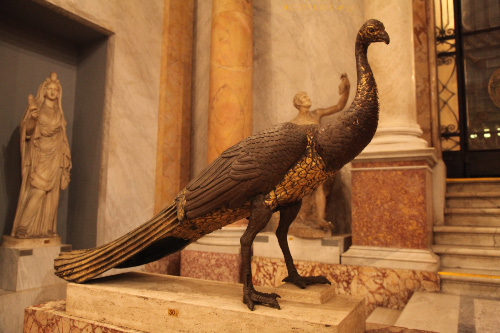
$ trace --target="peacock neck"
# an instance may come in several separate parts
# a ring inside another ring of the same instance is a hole
[[[359,34],[356,39],[355,50],[355,54],[357,74],[357,89],[355,97],[349,111],[354,112],[357,110],[366,112],[367,107],[372,111],[376,112],[378,118],[378,96],[377,87],[372,70],[368,62],[367,55],[368,45],[364,42]]]
[[[372,139],[375,134],[378,123],[378,95],[375,80],[371,69],[367,59],[367,52],[368,44],[363,41],[361,36],[358,35],[355,46],[355,50],[357,73],[357,89],[355,97],[349,109],[339,115],[336,121],[320,128],[318,138],[317,151],[330,169],[337,170],[360,153]],[[343,151],[336,151],[339,149]]]

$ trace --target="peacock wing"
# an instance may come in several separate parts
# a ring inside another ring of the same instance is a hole
[[[186,187],[185,198],[185,210],[187,218],[192,219],[203,215],[222,207],[237,208],[252,197],[260,193],[266,194],[272,190],[282,178],[290,167],[303,155],[307,145],[307,130],[310,125],[302,126],[290,123],[285,123],[251,136],[226,150],[203,171],[200,176],[195,179]]]

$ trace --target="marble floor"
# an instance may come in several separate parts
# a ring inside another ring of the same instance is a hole
[[[367,326],[368,332],[383,332],[378,330],[385,326],[391,326],[395,329],[398,327],[404,327],[408,330],[386,330],[388,332],[439,332],[445,333],[449,332],[458,333],[500,333],[500,299],[496,298],[481,298],[459,295],[455,295],[440,293],[431,293],[417,292],[412,297],[404,310],[394,310],[383,308],[377,308],[370,316],[367,321]]]

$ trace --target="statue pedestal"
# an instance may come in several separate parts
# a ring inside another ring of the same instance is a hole
[[[21,332],[23,324],[23,309],[31,305],[58,299],[65,296],[66,288],[66,282],[54,275],[54,259],[63,250],[71,250],[70,244],[61,246],[59,237],[30,239],[19,239],[3,235],[0,250],[0,330],[7,332]]]
[[[60,245],[60,239],[58,236],[59,244],[55,245],[44,243],[43,239],[20,239],[18,243],[11,240],[5,243],[0,246],[0,288],[11,291],[18,291],[58,284],[64,282],[54,275],[54,260],[62,250],[71,250],[71,245]],[[7,238],[13,238],[8,236],[3,236],[3,241]],[[56,237],[49,240],[55,241]]]
[[[60,236],[56,235],[55,237],[33,238],[19,238],[3,235],[2,238],[1,246],[9,248],[18,248],[22,249],[43,247],[50,246],[56,246],[56,247],[61,245],[61,240]]]
[[[279,293],[282,297],[279,301],[282,310],[257,305],[254,311],[250,311],[242,301],[242,284],[193,279],[189,278],[141,273],[127,273],[119,275],[98,279],[86,284],[68,284],[66,308],[56,315],[52,312],[47,321],[35,320],[31,317],[43,318],[43,307],[26,309],[25,325],[52,325],[51,321],[60,323],[69,330],[79,320],[84,324],[91,324],[95,327],[110,325],[123,328],[117,332],[133,330],[152,332],[214,332],[237,331],[268,331],[279,332],[302,331],[365,332],[365,306],[362,298],[333,294],[331,286],[319,285],[311,286],[304,290],[292,285],[285,285],[279,288],[259,287],[259,291]],[[68,320],[68,326],[63,323]]]

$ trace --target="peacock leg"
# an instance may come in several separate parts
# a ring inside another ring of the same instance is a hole
[[[261,304],[280,309],[280,307],[277,301],[278,295],[274,293],[270,294],[258,292],[253,287],[251,268],[251,246],[257,234],[265,227],[272,215],[272,210],[268,207],[264,205],[264,197],[260,194],[252,201],[248,226],[246,230],[240,239],[241,247],[243,271],[243,302],[247,305],[249,309],[253,311],[255,304]]]
[[[289,249],[287,236],[290,225],[295,219],[301,208],[301,201],[281,207],[280,208],[280,219],[276,234],[280,247],[284,256],[285,262],[288,272],[288,276],[282,281],[292,283],[301,288],[305,288],[307,285],[320,283],[323,284],[332,284],[326,277],[320,276],[303,277],[299,275],[296,268],[293,263],[293,259]]]

